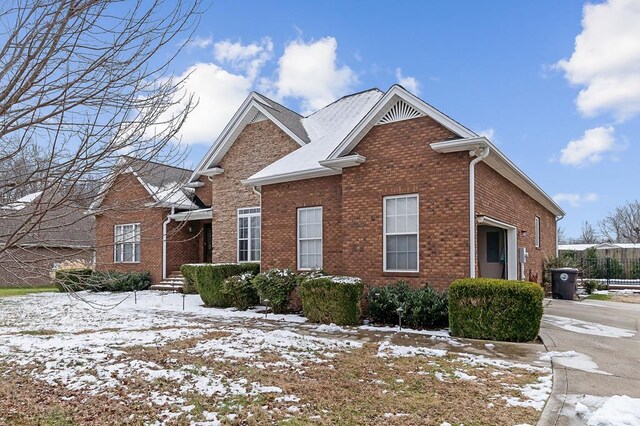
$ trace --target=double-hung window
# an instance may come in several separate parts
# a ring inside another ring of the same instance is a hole
[[[261,257],[261,211],[260,207],[254,207],[252,208],[244,208],[238,209],[238,262],[259,262]]]
[[[413,195],[389,196],[383,198],[384,258],[384,271],[395,272],[418,272],[418,194]]]
[[[115,225],[114,232],[114,263],[133,263],[140,262],[140,224],[124,224],[120,225]]]
[[[540,243],[540,218],[536,216],[535,218],[534,227],[535,248],[540,248],[541,244]]]
[[[298,270],[304,270],[321,269],[323,264],[322,237],[322,207],[311,207],[309,208],[299,208],[297,212],[297,219],[298,255]]]

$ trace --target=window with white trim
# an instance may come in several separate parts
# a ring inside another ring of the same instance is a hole
[[[309,208],[299,208],[297,212],[297,218],[298,258],[298,269],[302,270],[321,269],[323,264],[322,237],[322,207],[311,207]]]
[[[535,246],[536,248],[540,248],[540,218],[536,216],[535,218],[534,227]]]
[[[238,209],[238,245],[238,262],[259,262],[261,257],[261,211],[260,207],[254,207],[252,208],[244,208]]]
[[[123,224],[114,226],[114,263],[135,263],[140,262],[140,224]]]
[[[383,198],[383,213],[384,219],[383,223],[384,241],[384,271],[397,272],[418,272],[418,194],[414,195],[390,196]]]

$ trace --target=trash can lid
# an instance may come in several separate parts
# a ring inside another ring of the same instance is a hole
[[[579,271],[579,270],[575,268],[567,267],[563,267],[559,268],[555,268],[549,269],[553,272],[559,272],[578,273]]]

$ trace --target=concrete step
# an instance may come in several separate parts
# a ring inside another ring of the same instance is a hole
[[[172,291],[181,293],[182,291],[182,284],[176,285],[172,283],[164,281],[157,284],[152,285],[149,290],[168,291]]]

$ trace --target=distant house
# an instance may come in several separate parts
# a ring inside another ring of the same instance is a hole
[[[572,255],[575,259],[586,258],[586,250],[593,248],[595,251],[596,258],[601,259],[610,258],[620,260],[625,260],[629,259],[634,260],[640,260],[640,243],[614,243],[604,242],[606,243],[586,244],[562,244],[558,246],[559,255]]]
[[[207,262],[260,262],[263,268],[289,268],[299,271],[322,269],[328,273],[358,276],[374,286],[402,279],[416,285],[429,284],[445,290],[455,278],[475,276],[515,279],[541,279],[543,259],[556,254],[556,222],[565,212],[538,186],[486,138],[475,133],[397,85],[384,92],[374,89],[347,96],[305,117],[258,93],[250,94],[190,176],[184,171],[183,191],[189,201],[160,204],[160,199],[144,176],[156,173],[125,173],[114,179],[114,189],[123,185],[130,191],[110,191],[103,202],[121,203],[130,197],[147,201],[128,203],[135,208],[115,219],[98,218],[98,265],[102,268],[119,267],[152,270],[155,280],[166,278],[180,263]],[[134,227],[125,229],[126,241],[135,241],[131,248],[120,248],[122,241],[114,232],[120,224]],[[115,263],[124,249],[141,254]],[[153,235],[147,243],[144,239],[145,227]],[[173,238],[168,236],[171,229],[180,229]],[[519,256],[520,249],[529,253],[525,259]]]
[[[7,249],[0,254],[0,287],[42,285],[46,285],[52,282],[50,274],[56,264],[66,261],[82,261],[88,264],[93,264],[95,251],[95,223],[93,217],[87,215],[84,208],[56,202],[57,195],[43,196],[42,191],[25,196],[13,202],[0,207],[0,246],[10,245]]]

